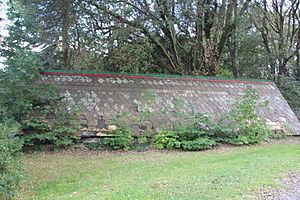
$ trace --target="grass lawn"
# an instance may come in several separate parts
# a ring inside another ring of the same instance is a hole
[[[112,199],[137,199],[142,200],[155,199],[203,199],[207,200],[220,199],[255,199],[255,193],[261,186],[268,187],[281,187],[280,181],[288,172],[300,170],[300,144],[273,144],[238,148],[226,148],[201,152],[160,152],[156,151],[142,152],[131,152],[123,153],[66,151],[54,153],[38,153],[25,155],[24,161],[28,175],[27,180],[23,182],[23,187],[20,195],[22,199],[85,200]]]

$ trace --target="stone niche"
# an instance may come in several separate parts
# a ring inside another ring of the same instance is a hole
[[[99,125],[99,120],[102,116],[106,124],[113,124],[112,120],[122,113],[127,113],[127,117],[123,116],[125,120],[133,124],[134,129],[140,131],[146,128],[156,128],[162,125],[167,125],[174,120],[180,122],[184,119],[177,116],[177,113],[186,113],[191,112],[204,113],[213,119],[217,119],[222,115],[230,110],[235,102],[243,97],[247,88],[255,89],[260,97],[259,101],[263,101],[267,100],[269,104],[267,109],[260,108],[257,111],[261,118],[265,118],[269,126],[275,131],[284,131],[287,129],[294,135],[300,135],[300,124],[297,118],[276,86],[273,82],[265,81],[226,80],[193,78],[179,78],[167,77],[163,78],[147,76],[137,76],[110,74],[86,74],[66,72],[42,72],[44,82],[56,85],[69,103],[69,107],[77,106],[82,109],[83,115],[81,123],[84,127],[95,128]]]

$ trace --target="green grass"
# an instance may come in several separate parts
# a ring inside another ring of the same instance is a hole
[[[29,175],[23,186],[20,197],[24,199],[82,200],[105,199],[139,199],[143,200],[152,199],[203,199],[207,200],[220,199],[255,199],[255,193],[261,186],[268,187],[280,187],[280,181],[288,172],[297,170],[300,166],[300,144],[274,144],[269,145],[235,148],[229,148],[199,152],[134,152],[120,153],[98,152],[83,153],[77,152],[40,153],[25,155],[24,162]]]

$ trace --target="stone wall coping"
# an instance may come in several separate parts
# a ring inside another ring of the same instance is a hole
[[[208,82],[212,82],[233,83],[254,84],[269,84],[273,85],[273,82],[268,80],[250,80],[230,79],[218,79],[218,77],[196,77],[198,76],[192,77],[184,77],[177,76],[179,77],[174,77],[170,76],[170,77],[166,76],[164,77],[139,74],[139,75],[116,74],[110,73],[112,74],[108,74],[102,73],[104,74],[98,73],[84,73],[69,71],[71,72],[65,71],[43,71],[39,74],[43,75],[47,75],[68,76],[80,76],[89,77],[110,78],[115,78],[136,79],[149,79],[153,80],[162,79],[167,80],[165,79],[176,80],[189,81]]]

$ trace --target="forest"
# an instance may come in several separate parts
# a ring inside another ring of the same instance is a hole
[[[186,75],[198,75],[263,78],[274,79],[279,76],[293,77],[297,80],[300,76],[300,34],[299,29],[300,23],[300,2],[296,0],[261,0],[255,1],[245,0],[124,0],[11,0],[8,2],[9,36],[1,38],[1,55],[6,57],[8,62],[16,57],[20,51],[30,52],[36,54],[44,69],[69,69],[145,73],[162,73]]]

